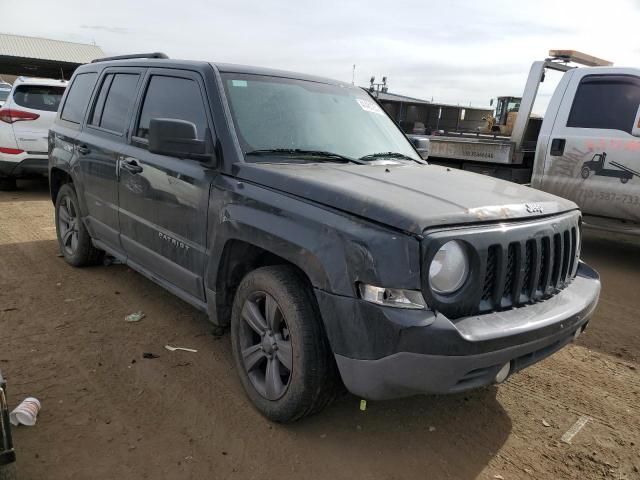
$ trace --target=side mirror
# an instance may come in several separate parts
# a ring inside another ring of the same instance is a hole
[[[411,142],[417,151],[420,155],[422,159],[426,160],[428,158],[429,154],[430,141],[426,138],[414,136],[409,137]]]
[[[631,134],[636,137],[640,137],[640,105],[639,107],[635,117],[634,124],[631,131]]]
[[[197,129],[194,123],[178,119],[164,118],[152,118],[150,121],[148,134],[149,146],[149,151],[153,153],[181,158],[200,156],[206,153],[207,146],[206,141],[197,139]]]

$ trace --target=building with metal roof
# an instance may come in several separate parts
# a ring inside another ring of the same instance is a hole
[[[101,48],[95,45],[78,43],[35,37],[0,33],[0,74],[33,76],[55,78],[63,77],[67,80],[78,66],[105,55]]]

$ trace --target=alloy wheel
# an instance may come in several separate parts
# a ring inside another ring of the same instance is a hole
[[[241,323],[239,331],[240,350],[244,368],[255,390],[266,399],[273,401],[282,397],[287,390],[291,380],[293,357],[290,335],[286,320],[275,299],[266,292],[254,292],[244,303],[241,314]]]
[[[59,206],[58,211],[58,224],[61,242],[63,248],[68,255],[74,255],[77,249],[79,236],[78,227],[79,218],[77,214],[75,206],[69,196],[65,196]]]

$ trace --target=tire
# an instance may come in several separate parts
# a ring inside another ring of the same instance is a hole
[[[629,180],[629,178],[627,177],[621,177],[620,180],[622,184],[626,184]]]
[[[245,276],[236,293],[232,310],[231,327],[231,338],[235,365],[246,393],[259,412],[274,422],[289,423],[318,412],[332,402],[340,391],[340,379],[335,361],[326,336],[313,292],[295,268],[285,266],[271,266],[257,269]]]
[[[2,466],[0,466],[0,480],[15,480],[17,479],[16,472],[16,466],[15,462]]]
[[[4,178],[0,178],[0,191],[11,191],[16,190],[17,186],[16,178],[12,177],[2,177]]]
[[[64,184],[60,189],[57,196],[55,206],[55,214],[56,230],[60,251],[69,265],[79,267],[98,264],[103,260],[104,252],[94,247],[90,236],[81,218],[80,214],[79,203],[75,191],[71,184]]]
[[[581,171],[581,175],[583,179],[588,179],[590,175],[590,171],[591,172],[589,168],[585,166],[586,167],[582,167]]]

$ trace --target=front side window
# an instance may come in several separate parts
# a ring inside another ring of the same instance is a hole
[[[134,102],[139,78],[139,74],[132,74],[116,73],[106,75],[101,87],[99,95],[89,123],[114,132],[120,133],[124,132],[129,119],[129,113]]]
[[[567,127],[605,129],[621,130],[630,133],[633,127],[637,111],[640,104],[640,79],[632,76],[615,75],[591,75],[583,77],[579,85],[573,103],[567,123]]]
[[[61,119],[75,123],[81,123],[97,77],[97,73],[85,73],[76,76],[71,86],[61,113]]]
[[[301,80],[259,75],[223,73],[224,87],[239,140],[245,154],[254,151],[283,149],[328,152],[352,158],[360,158],[387,152],[393,152],[417,160],[418,156],[406,138],[378,104],[365,91],[354,87]],[[246,161],[260,161],[260,156],[246,155]]]
[[[185,78],[154,75],[149,82],[135,135],[140,138],[148,138],[150,119],[155,118],[175,119],[188,121],[195,124],[197,131],[198,139],[204,140],[207,126],[205,107],[198,83],[193,80]]]

